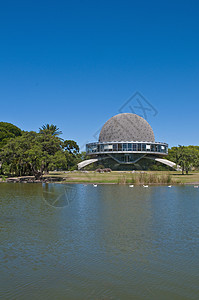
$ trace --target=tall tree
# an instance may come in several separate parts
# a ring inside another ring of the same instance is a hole
[[[79,147],[75,141],[71,140],[65,140],[63,144],[65,150],[66,150],[71,154],[75,154],[79,153]]]
[[[193,168],[198,168],[199,166],[199,147],[197,146],[184,146],[180,145],[177,147],[173,147],[170,149],[169,150],[168,159],[169,159],[177,164],[175,165],[180,165],[182,170],[182,174],[184,174],[185,171],[187,175],[189,171],[189,170]]]
[[[76,168],[78,161],[79,147],[75,141],[71,140],[65,140],[63,143],[63,147],[65,151],[65,154],[67,162],[67,169],[69,169]]]
[[[47,173],[51,170],[58,169],[71,169],[75,168],[80,159],[79,152],[79,147],[75,141],[69,140],[64,141],[58,136],[62,133],[56,125],[50,124],[43,125],[39,130],[39,134],[33,131],[27,132],[23,132],[12,124],[5,123],[0,130],[0,142],[1,140],[1,135],[3,140],[7,139],[7,142],[0,147],[0,172],[2,171],[7,174],[12,174],[16,176],[29,175],[33,175],[37,178],[40,178],[44,172]],[[10,131],[6,130],[9,128]]]
[[[22,135],[22,131],[16,126],[10,123],[4,122],[0,122],[0,148],[4,146],[10,138],[13,138],[17,136],[21,136]]]
[[[63,131],[59,131],[61,130],[55,125],[51,124],[52,125],[48,124],[43,125],[41,128],[38,129],[40,130],[39,133],[47,135],[48,134],[54,136],[58,136],[63,133],[61,132]]]
[[[59,166],[66,167],[67,163],[62,144],[58,137],[48,135],[46,136],[42,134],[34,132],[26,132],[21,136],[10,139],[6,145],[2,148],[0,154],[0,158],[2,165],[3,170],[7,170],[9,173],[17,176],[28,175],[34,175],[38,179],[42,176],[43,172],[48,172],[50,166],[56,168],[56,166],[61,167]]]

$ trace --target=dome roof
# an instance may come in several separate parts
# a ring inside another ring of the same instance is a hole
[[[139,116],[135,114],[129,113],[123,113],[114,116],[107,121],[104,125],[100,133],[99,138],[99,142],[129,142],[133,141],[144,142],[155,142],[154,134],[152,129],[148,122],[146,120]]]

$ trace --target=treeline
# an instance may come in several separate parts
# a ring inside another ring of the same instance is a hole
[[[198,170],[199,168],[199,146],[183,146],[179,145],[178,147],[172,147],[172,148],[168,150],[168,156],[164,158],[171,160],[181,167],[182,171],[182,175],[183,174],[186,172],[187,175],[190,170]]]
[[[77,168],[77,163],[83,159],[82,155],[79,151],[79,147],[75,141],[71,140],[64,140],[59,137],[62,133],[56,125],[50,125],[48,124],[44,125],[40,128],[38,133],[33,131],[27,132],[28,131],[23,131],[11,123],[0,122],[0,174],[19,176],[34,175],[37,180],[43,175],[41,174],[47,173],[51,170],[72,170]]]
[[[63,140],[60,136],[62,133],[56,125],[52,125],[46,124],[41,127],[38,132],[32,131],[23,131],[12,123],[0,122],[0,174],[3,175],[26,176],[33,175],[38,179],[45,173],[55,170],[73,170],[77,169],[77,164],[86,158],[85,152],[80,153],[79,147],[75,141],[71,140]],[[186,175],[191,170],[199,170],[199,146],[179,146],[177,147],[172,147],[168,152],[168,156],[165,157],[181,167],[183,175],[186,171]]]

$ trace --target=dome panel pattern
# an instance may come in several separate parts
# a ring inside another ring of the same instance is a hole
[[[147,121],[141,117],[135,114],[129,113],[123,113],[114,116],[107,121],[104,125],[100,133],[99,138],[99,142],[137,142],[155,142],[155,139],[153,131],[151,127]]]

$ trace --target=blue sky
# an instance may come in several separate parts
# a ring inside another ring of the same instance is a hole
[[[95,134],[108,119],[119,112],[121,106],[138,90],[158,113],[154,116],[153,111],[148,111],[147,120],[154,130],[156,141],[163,141],[168,142],[170,146],[177,145],[198,144],[199,84],[199,1],[116,1],[109,0],[95,1],[10,1],[1,2],[0,15],[0,87],[1,121],[11,122],[24,130],[38,130],[43,124],[50,123],[56,124],[63,132],[63,139],[74,139],[81,147],[87,142],[96,140]],[[142,111],[134,107],[135,112],[142,115]],[[122,112],[128,112],[130,108],[126,107]]]

